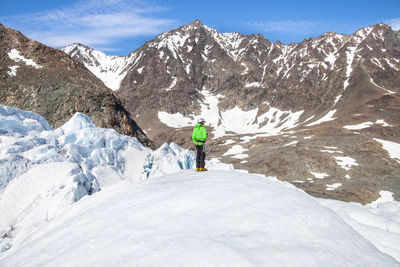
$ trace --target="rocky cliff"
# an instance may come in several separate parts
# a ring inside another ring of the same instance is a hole
[[[76,112],[86,113],[98,127],[113,128],[120,133],[137,137],[143,143],[148,145],[152,144],[127,111],[113,92],[109,89],[94,75],[79,62],[73,59],[61,51],[46,46],[30,39],[16,31],[0,24],[0,103],[5,105],[35,112],[41,114],[50,122],[53,127],[59,127],[71,118]]]

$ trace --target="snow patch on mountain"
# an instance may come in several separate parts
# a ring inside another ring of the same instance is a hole
[[[231,147],[228,151],[223,154],[223,156],[234,155],[241,154],[246,151],[248,150],[244,148],[240,145],[235,145]]]
[[[339,156],[335,156],[336,163],[344,169],[346,170],[350,170],[352,167],[353,166],[358,166],[358,164],[355,159],[348,156],[343,156],[345,157]]]
[[[20,67],[17,65],[13,66],[10,66],[9,69],[10,69],[7,73],[9,76],[14,77],[15,77],[17,73],[17,69]]]
[[[372,78],[370,80],[371,83],[385,91],[389,94],[394,94],[397,92],[389,90],[378,85],[374,82]]]
[[[364,122],[359,124],[353,125],[347,125],[342,127],[351,130],[359,130],[373,126],[374,124],[378,124],[384,127],[391,127],[393,126],[387,123],[383,120],[376,120],[376,122]]]
[[[23,56],[17,49],[12,49],[8,54],[7,52],[8,57],[12,60],[18,63],[19,62],[24,62],[27,66],[31,66],[37,69],[43,68],[31,59],[28,59]],[[17,75],[17,69],[21,66],[17,65],[13,65],[15,66],[9,66],[9,70],[10,69],[7,73],[9,76],[14,77]]]
[[[177,78],[175,77],[173,77],[173,79],[169,87],[164,89],[167,91],[168,91],[172,90],[175,86],[177,82]]]
[[[336,110],[332,110],[328,112],[328,113],[318,120],[314,122],[308,124],[305,126],[312,126],[320,124],[324,122],[329,122],[327,121],[335,120],[335,117],[332,116],[336,113]]]
[[[21,61],[25,63],[26,65],[31,66],[37,69],[39,69],[43,67],[39,65],[31,59],[28,59],[23,56],[17,49],[13,49],[7,54],[9,57],[9,58],[16,62],[21,62]]]
[[[179,113],[171,114],[166,112],[158,111],[158,117],[161,122],[172,128],[177,128],[195,125],[198,117],[203,117],[208,125],[214,128],[214,138],[217,138],[228,135],[227,132],[233,132],[237,134],[251,134],[264,133],[269,136],[279,134],[286,130],[292,129],[297,126],[300,117],[304,111],[293,112],[289,111],[283,111],[277,108],[269,107],[269,110],[265,113],[259,115],[259,109],[257,108],[249,111],[245,111],[236,106],[233,109],[222,111],[218,108],[219,100],[224,96],[220,95],[214,95],[205,89],[199,92],[204,96],[204,101],[200,101],[201,111],[199,115],[192,114],[185,116]]]
[[[170,114],[166,112],[159,111],[158,113],[158,117],[161,122],[173,128],[178,128],[190,126],[194,125],[194,120],[190,118],[186,117],[182,114],[180,113]]]
[[[326,190],[331,191],[332,191],[340,187],[341,186],[343,185],[340,183],[335,183],[333,184],[329,184],[331,185],[327,184],[326,186]]]
[[[310,172],[315,178],[320,179],[326,179],[324,178],[328,177],[330,176],[326,173],[312,172]]]
[[[396,160],[400,163],[400,144],[395,142],[374,138],[374,140],[380,143],[384,149],[388,152],[390,157]]]

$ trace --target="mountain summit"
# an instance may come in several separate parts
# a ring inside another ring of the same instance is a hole
[[[203,23],[198,19],[194,20],[191,24],[192,26],[201,27],[203,26]]]

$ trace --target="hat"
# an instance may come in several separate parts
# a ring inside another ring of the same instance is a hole
[[[201,117],[200,116],[197,120],[198,123],[205,122],[205,119]]]

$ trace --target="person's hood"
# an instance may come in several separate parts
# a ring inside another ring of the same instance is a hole
[[[196,123],[195,125],[195,129],[196,128],[204,127],[205,126],[199,123]]]

